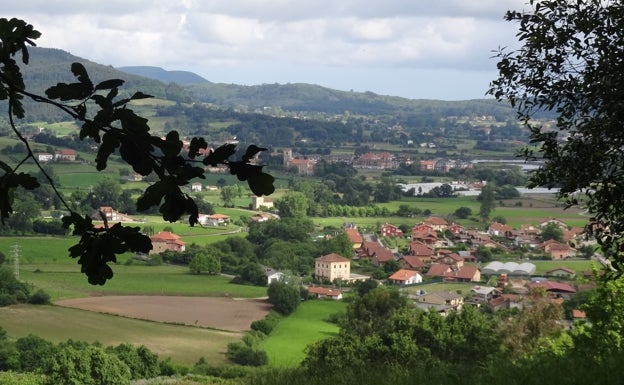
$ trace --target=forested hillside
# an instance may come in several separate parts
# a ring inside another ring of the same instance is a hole
[[[31,55],[29,65],[21,65],[24,80],[27,85],[27,91],[42,95],[44,90],[60,82],[70,82],[74,80],[70,70],[71,63],[76,62],[81,63],[87,67],[94,80],[98,80],[118,78],[125,80],[125,87],[120,91],[129,95],[139,90],[159,98],[175,100],[180,100],[181,88],[175,84],[170,85],[151,79],[130,74],[117,70],[111,66],[95,63],[83,58],[75,56],[63,50],[33,47],[30,51]],[[39,103],[34,103],[29,100],[24,101],[28,113],[25,119],[27,122],[42,121],[53,122],[66,119],[66,115],[60,113],[58,109]]]
[[[140,76],[160,81],[164,83],[176,83],[180,85],[198,84],[205,83],[209,83],[206,79],[194,73],[187,71],[166,70],[160,67],[148,66],[124,66],[117,69],[130,74]]]
[[[514,118],[513,111],[509,106],[490,99],[483,99],[464,101],[412,100],[398,97],[377,95],[371,92],[360,93],[340,91],[309,84],[267,84],[251,86],[217,83],[213,83],[191,73],[180,71],[138,71],[129,66],[126,73],[109,65],[99,64],[58,49],[33,47],[31,51],[31,58],[28,66],[23,66],[24,79],[30,91],[38,93],[59,82],[73,81],[69,68],[72,62],[79,62],[85,65],[93,79],[105,79],[118,78],[126,81],[124,89],[128,92],[139,90],[159,98],[182,102],[202,102],[228,108],[237,108],[250,111],[271,107],[287,111],[313,112],[327,114],[342,114],[346,112],[358,115],[390,115],[400,117],[409,121],[422,119],[423,115],[437,119],[449,116],[494,116],[498,122]],[[51,109],[39,107],[34,111],[28,106],[30,121],[42,120],[53,121],[61,116],[54,115]],[[134,75],[128,72],[143,73],[145,77]],[[177,81],[188,85],[173,84],[169,81]],[[196,84],[203,79],[204,83]],[[151,67],[138,67],[145,69]]]

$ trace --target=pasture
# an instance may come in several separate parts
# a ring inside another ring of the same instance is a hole
[[[533,263],[536,267],[535,275],[543,275],[549,270],[561,267],[563,267],[574,270],[579,277],[583,272],[589,270],[595,265],[600,268],[596,261],[580,259],[575,259],[573,260],[560,260],[556,261],[548,260],[532,260],[527,262]]]
[[[224,354],[228,343],[240,340],[241,333],[224,331],[126,318],[113,315],[57,306],[48,306],[20,305],[0,308],[0,326],[5,329],[12,339],[34,334],[56,343],[70,339],[92,343],[99,342],[106,346],[130,343],[137,346],[144,345],[156,353],[162,358],[170,357],[174,362],[191,366],[202,356],[209,362],[216,364],[228,362]]]
[[[53,300],[84,297],[95,295],[127,295],[131,294],[148,295],[176,295],[243,298],[256,298],[266,296],[266,287],[232,284],[229,277],[222,276],[200,275],[190,274],[188,267],[168,265],[156,266],[134,265],[112,265],[114,277],[103,286],[95,286],[88,283],[85,275],[81,273],[79,265],[61,265],[57,266],[32,264],[23,266],[20,270],[20,278],[38,288],[42,288],[51,295]]]
[[[346,308],[346,303],[332,300],[309,300],[301,303],[295,312],[281,321],[266,340],[262,344],[262,348],[267,352],[270,366],[289,367],[297,366],[305,357],[304,351],[307,346],[321,339],[330,337],[337,334],[339,330],[338,326],[327,321],[331,314],[344,312]]]

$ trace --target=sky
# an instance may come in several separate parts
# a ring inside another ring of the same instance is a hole
[[[491,56],[500,47],[517,47],[517,25],[502,18],[506,11],[527,9],[527,0],[160,0],[21,0],[2,3],[2,18],[18,17],[33,25],[43,36],[35,42],[41,47],[62,49],[82,58],[114,67],[142,65],[158,66],[168,70],[189,70],[213,82],[246,85],[300,83],[309,83],[340,90],[364,92],[418,99],[463,100],[484,98],[489,84],[496,76],[496,60]]]

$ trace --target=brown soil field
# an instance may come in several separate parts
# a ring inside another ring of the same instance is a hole
[[[271,309],[271,305],[264,299],[241,299],[206,297],[160,296],[100,296],[56,301],[56,305],[133,318],[160,322],[180,324],[231,331],[248,331],[253,321],[263,319]]]

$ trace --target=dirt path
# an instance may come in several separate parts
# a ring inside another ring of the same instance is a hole
[[[264,318],[272,307],[265,300],[257,299],[242,299],[199,297],[167,296],[101,296],[57,301],[56,305],[133,318],[162,322],[181,324],[232,331],[244,331],[249,330],[251,322]]]

